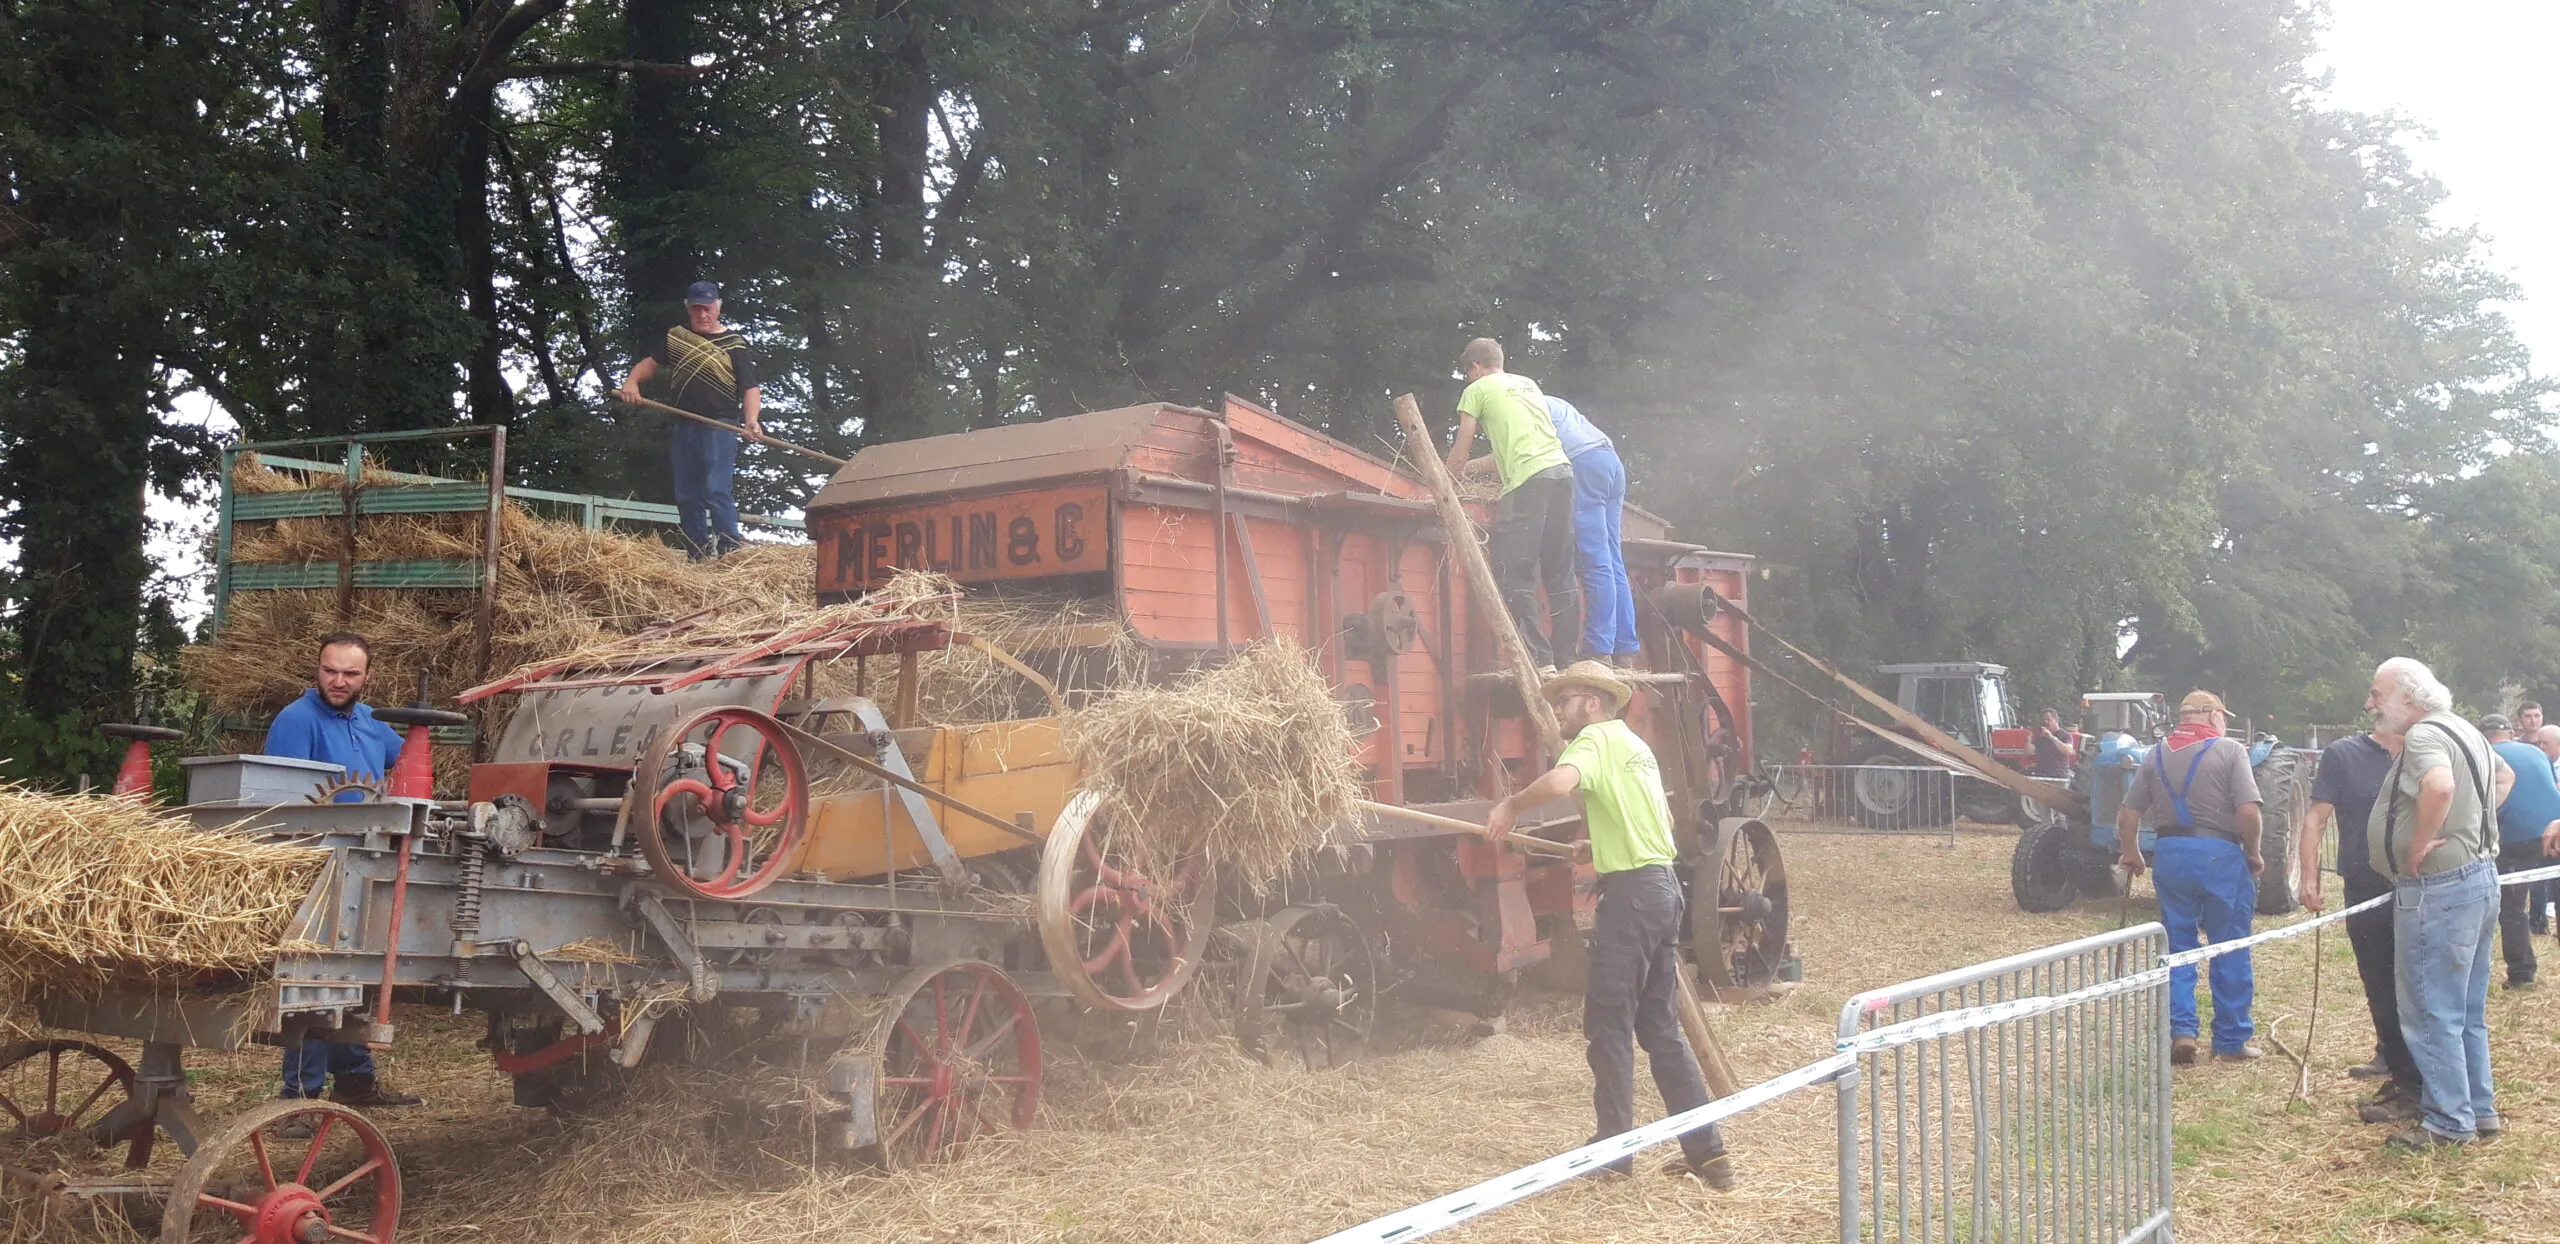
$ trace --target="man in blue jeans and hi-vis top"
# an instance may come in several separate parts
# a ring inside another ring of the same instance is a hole
[[[1627,475],[1612,441],[1571,403],[1549,394],[1544,398],[1574,476],[1573,520],[1584,610],[1579,659],[1589,659],[1624,668],[1638,665],[1642,653],[1631,587],[1623,562],[1621,515],[1627,493]]]
[[[337,764],[351,782],[381,783],[398,756],[403,738],[389,726],[374,719],[362,696],[370,673],[370,647],[363,635],[335,631],[319,642],[317,684],[278,713],[270,725],[263,747],[264,754]],[[379,1082],[371,1053],[364,1045],[308,1039],[284,1049],[282,1064],[282,1098],[318,1098],[331,1077],[336,1080],[332,1101],[366,1107],[415,1105],[421,1098],[386,1090]],[[362,799],[362,792],[350,790],[340,794],[340,801]],[[308,1129],[308,1123],[287,1124],[289,1133]]]
[[[2397,755],[2368,822],[2367,845],[2374,868],[2391,878],[2398,1013],[2404,1037],[2422,1078],[2419,1126],[2395,1133],[2384,1142],[2387,1149],[2413,1151],[2495,1137],[2503,1128],[2494,1100],[2485,1009],[2499,910],[2497,809],[2514,783],[2514,772],[2471,724],[2451,712],[2451,693],[2424,663],[2397,656],[2377,666],[2367,702],[2379,721],[2375,736]]]
[[[2155,832],[2155,889],[2172,952],[2248,937],[2255,915],[2257,879],[2267,866],[2261,852],[2261,798],[2244,744],[2224,737],[2225,706],[2216,694],[2198,689],[2181,701],[2178,725],[2151,751],[2116,819],[2121,863],[2133,874],[2144,868],[2138,834],[2147,815]],[[2261,1058],[2263,1051],[2251,1041],[2254,982],[2249,952],[2244,949],[2211,958],[2209,973],[2213,1003],[2213,1057],[2233,1061]],[[2196,969],[2182,964],[2171,971],[2172,1063],[2186,1066],[2197,1061]]]

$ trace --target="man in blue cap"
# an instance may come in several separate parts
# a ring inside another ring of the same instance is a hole
[[[381,784],[396,759],[404,740],[388,725],[376,720],[362,698],[370,673],[370,647],[363,635],[342,631],[326,635],[320,640],[316,684],[275,715],[261,749],[267,755],[318,761],[339,765],[350,782]],[[281,1097],[317,1099],[334,1076],[333,1100],[350,1106],[375,1107],[419,1104],[419,1097],[387,1090],[379,1083],[370,1050],[361,1044],[308,1040],[284,1048]],[[311,1127],[306,1121],[287,1124],[286,1133],[298,1138]],[[364,792],[348,789],[337,796],[339,801],[362,800]]]
[[[675,407],[742,428],[747,436],[761,436],[758,362],[741,334],[720,322],[721,292],[716,282],[694,282],[685,295],[688,324],[670,328],[655,354],[638,362],[616,395],[628,403],[640,401],[642,384],[663,374]],[[692,559],[715,557],[743,545],[732,489],[739,434],[681,419],[672,430],[671,451],[676,507]]]

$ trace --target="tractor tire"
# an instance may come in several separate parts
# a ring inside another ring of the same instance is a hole
[[[2073,867],[2071,841],[2075,828],[2069,821],[2057,820],[2021,833],[2013,853],[2011,876],[2013,894],[2022,911],[2037,914],[2059,911],[2069,906],[2078,896],[2079,886]]]
[[[1865,828],[1888,831],[1939,828],[1955,822],[1954,776],[1936,777],[1923,771],[1906,755],[1880,748],[1855,759],[1860,771],[1852,775],[1849,794],[1855,817]]]
[[[1986,825],[2016,824],[2021,820],[2021,805],[2024,801],[2012,791],[1996,784],[1958,777],[1956,798],[1958,809],[1963,819]]]
[[[2266,866],[2258,881],[2256,911],[2262,915],[2286,915],[2299,908],[2299,875],[2296,855],[2301,825],[2308,813],[2312,763],[2303,753],[2278,745],[2254,771],[2262,799],[2261,855]]]

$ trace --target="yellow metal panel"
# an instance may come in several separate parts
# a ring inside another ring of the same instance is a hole
[[[924,785],[1003,818],[1030,812],[1035,830],[1044,833],[1067,801],[1080,776],[1064,752],[1056,719],[1040,718],[978,726],[938,727],[918,778]],[[930,864],[930,857],[899,801],[880,790],[821,797],[813,802],[813,828],[799,869],[816,871],[832,880],[868,878]],[[1020,838],[952,809],[936,804],[935,817],[954,849],[964,858],[1018,849],[1026,845]]]

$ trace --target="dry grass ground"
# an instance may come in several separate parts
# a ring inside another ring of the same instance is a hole
[[[941,1167],[887,1178],[809,1169],[792,1135],[718,1145],[707,1138],[719,1112],[697,1097],[572,1125],[507,1106],[507,1086],[471,1045],[477,1024],[424,1010],[408,1015],[385,1074],[434,1098],[423,1109],[385,1113],[410,1185],[402,1241],[697,1241],[1299,1241],[1441,1193],[1573,1145],[1588,1134],[1588,1088],[1572,999],[1536,994],[1517,1006],[1507,1035],[1471,1041],[1458,1023],[1414,1015],[1362,1062],[1325,1074],[1263,1068],[1208,1031],[1211,1015],[1195,1010],[1146,1057],[1104,1062],[1055,1040],[1042,1127]],[[2446,1240],[2560,1241],[2560,995],[2500,995],[2491,1002],[2507,1138],[2470,1152],[2414,1159],[2380,1155],[2381,1132],[2351,1118],[2360,1083],[2340,1073],[2371,1050],[2344,938],[2326,935],[2311,1100],[2288,1105],[2295,1071],[2284,1058],[2181,1072],[2175,1108],[2179,1236],[2213,1244]],[[1966,833],[1956,843],[1788,835],[1784,842],[1809,982],[1774,1002],[1723,1010],[1717,1024],[1745,1077],[1773,1074],[1826,1052],[1840,1003],[1856,990],[2116,926],[2121,907],[2091,902],[2047,917],[2019,914],[2005,891],[2009,837]],[[1731,1130],[1744,1185],[1728,1195],[1658,1174],[1650,1155],[1636,1180],[1568,1186],[1441,1237],[1469,1241],[1825,1240],[1835,1238],[1831,1096],[1817,1089],[1748,1116]],[[2298,1050],[2311,1017],[2311,939],[2260,954],[2260,1022]],[[270,1091],[273,1051],[206,1058],[198,1086],[212,1113]]]

